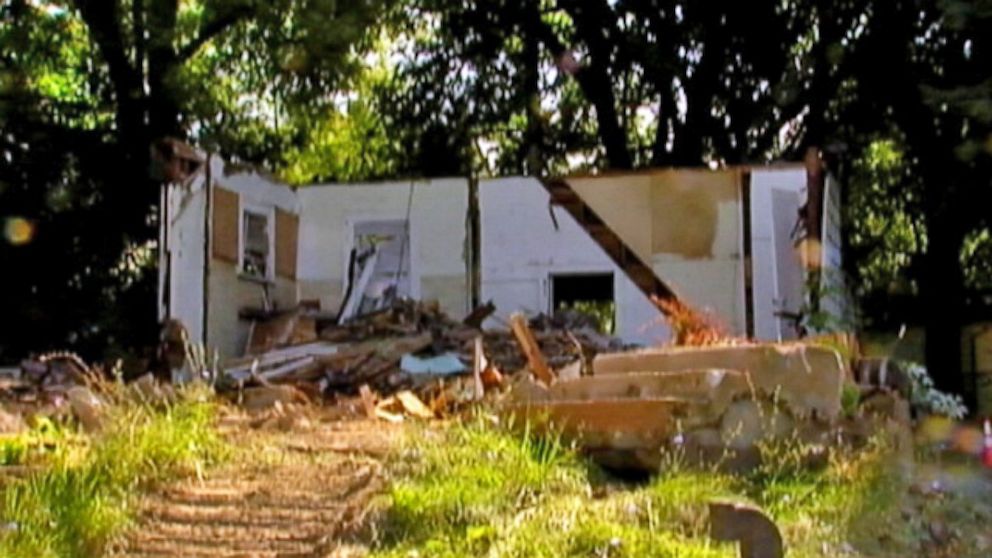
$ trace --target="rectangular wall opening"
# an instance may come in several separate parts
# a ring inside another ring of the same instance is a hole
[[[350,253],[345,301],[338,320],[345,320],[389,307],[396,299],[411,297],[411,250],[408,223],[404,220],[370,220],[353,223],[353,243]]]
[[[603,333],[612,334],[615,329],[615,319],[616,309],[613,273],[569,273],[569,274],[551,274],[551,309],[553,314],[571,313],[587,322],[591,326]]]

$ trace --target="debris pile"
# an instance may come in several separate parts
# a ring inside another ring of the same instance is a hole
[[[426,401],[436,402],[440,398],[452,398],[452,390],[458,391],[457,399],[480,397],[486,388],[501,384],[504,373],[513,373],[526,367],[534,369],[534,357],[539,354],[548,367],[559,368],[575,362],[588,363],[599,352],[624,348],[619,341],[596,331],[582,314],[566,313],[552,317],[541,315],[527,321],[515,315],[510,331],[482,330],[479,324],[495,310],[491,305],[481,306],[460,322],[441,312],[438,303],[403,300],[388,308],[352,319],[343,324],[298,310],[253,323],[244,357],[227,363],[221,374],[218,385],[227,389],[284,384],[291,385],[315,402],[341,394],[356,395],[364,385],[384,396],[389,406],[397,405],[389,396],[411,393]]]
[[[65,405],[68,393],[76,387],[89,385],[101,372],[90,368],[79,356],[69,352],[53,352],[23,360],[17,368],[6,369],[4,374],[0,375],[0,407],[16,412],[49,408],[52,411]]]

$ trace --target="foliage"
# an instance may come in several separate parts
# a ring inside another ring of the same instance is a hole
[[[348,90],[332,105],[321,111],[310,125],[304,127],[304,138],[300,144],[289,149],[282,156],[281,175],[287,182],[299,185],[324,181],[347,182],[395,177],[403,158],[397,142],[390,136],[385,119],[381,116],[377,99],[390,89],[394,73],[389,61],[389,38],[384,33],[364,59],[365,64],[348,84]]]
[[[412,0],[406,4],[398,28],[409,43],[399,76],[403,84],[388,107],[411,153],[423,153],[443,142],[458,154],[457,160],[443,166],[443,170],[471,167],[494,173],[559,173],[582,166],[624,168],[652,165],[697,165],[707,161],[763,160],[789,150],[792,138],[780,141],[780,129],[801,114],[813,94],[821,96],[824,77],[811,71],[827,54],[812,44],[817,32],[812,19],[814,5],[846,20],[852,15],[804,1],[750,3],[747,7],[732,2],[703,6],[678,1],[654,2],[635,0],[612,2],[462,0],[455,2]],[[442,128],[448,133],[446,138],[435,137]]]
[[[911,403],[914,407],[926,413],[944,416],[952,419],[961,420],[969,413],[960,395],[944,393],[936,388],[933,380],[929,374],[926,367],[917,363],[907,362],[902,364],[912,384]]]
[[[674,454],[665,459],[665,469],[648,483],[626,484],[612,479],[580,460],[554,436],[535,454],[533,433],[509,430],[477,419],[466,425],[451,425],[442,431],[428,430],[415,432],[393,469],[397,478],[375,528],[379,536],[370,556],[396,557],[421,556],[465,557],[470,556],[731,557],[738,552],[732,546],[713,543],[707,536],[707,503],[713,499],[753,501],[768,510],[783,530],[791,557],[837,556],[845,543],[859,544],[877,537],[880,523],[861,520],[869,514],[884,519],[899,513],[895,490],[900,485],[886,465],[888,447],[875,443],[863,451],[840,451],[832,455],[820,471],[800,466],[801,459],[811,448],[797,443],[763,446],[765,465],[752,475],[734,475],[689,468]]]
[[[46,417],[37,417],[30,429],[23,432],[0,435],[0,466],[22,465],[46,459],[52,452],[66,452],[70,447],[80,444],[79,440],[70,432]]]
[[[806,273],[804,301],[799,310],[800,322],[800,329],[811,335],[817,335],[835,332],[857,332],[861,326],[861,314],[853,297],[848,288],[844,271],[835,269],[819,269]]]
[[[202,389],[192,388],[182,391],[178,401],[163,408],[156,408],[118,394],[103,431],[82,448],[72,451],[79,439],[55,440],[54,445],[60,449],[49,455],[43,469],[21,481],[9,482],[1,490],[0,515],[11,526],[0,538],[0,555],[14,557],[85,557],[102,555],[105,546],[126,523],[130,514],[128,498],[136,486],[163,480],[175,475],[192,473],[224,454],[212,426],[213,406]]]
[[[893,304],[893,300],[916,294],[919,290],[918,265],[925,246],[926,236],[919,193],[919,181],[907,163],[905,151],[892,139],[880,139],[871,142],[853,163],[850,175],[848,201],[844,210],[844,220],[849,224],[849,256],[858,262],[854,277],[859,298],[865,306],[865,315],[879,325],[905,320],[910,316],[898,315],[900,305]]]
[[[0,222],[28,223],[34,237],[0,238],[0,259],[9,270],[0,299],[6,318],[0,332],[0,359],[7,361],[50,348],[72,348],[94,359],[152,343],[155,335],[156,207],[162,175],[151,152],[165,136],[183,138],[232,159],[280,166],[288,149],[310,140],[310,128],[334,103],[333,94],[362,64],[355,51],[365,49],[366,29],[375,26],[387,0],[340,3],[293,0],[9,0],[0,5]]]
[[[597,330],[602,333],[611,334],[615,331],[616,305],[615,301],[576,300],[570,304],[563,302],[560,304],[558,310],[563,311],[571,311],[588,316],[594,320],[597,325]]]

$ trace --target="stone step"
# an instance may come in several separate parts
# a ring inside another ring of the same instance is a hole
[[[185,504],[166,501],[144,504],[141,514],[148,520],[179,523],[225,522],[242,524],[248,526],[273,526],[287,523],[294,524],[311,522],[324,523],[335,521],[340,517],[343,507],[331,503],[323,508],[298,507],[293,501],[286,501],[284,506],[279,507],[267,506],[257,506],[247,502],[237,505],[218,505],[210,506]]]
[[[288,522],[273,528],[230,523],[195,524],[167,522],[157,522],[144,525],[133,539],[136,544],[145,540],[194,541],[198,544],[219,544],[223,547],[233,541],[241,542],[248,541],[254,544],[286,543],[305,544],[332,530],[332,525],[328,524],[297,526]]]
[[[153,556],[226,558],[246,557],[259,558],[281,558],[314,556],[315,544],[311,542],[275,542],[255,541],[249,536],[243,539],[215,540],[177,540],[168,538],[148,536],[140,540],[134,540],[130,545],[114,556]]]

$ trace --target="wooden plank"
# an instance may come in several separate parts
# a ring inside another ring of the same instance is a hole
[[[374,249],[373,253],[368,257],[362,266],[359,275],[350,291],[338,318],[338,324],[341,325],[345,323],[355,315],[358,310],[366,289],[372,278],[378,257],[378,250]]]
[[[253,363],[257,360],[259,364],[259,368],[262,369],[308,356],[327,357],[345,349],[343,346],[317,342],[273,350],[258,356],[238,359],[228,363],[223,370],[227,373],[251,370]]]
[[[389,339],[370,341],[344,347],[334,354],[319,357],[318,361],[328,366],[341,365],[352,359],[372,353],[377,357],[386,360],[399,360],[404,354],[417,352],[431,345],[433,339],[430,333],[423,333],[418,335]]]
[[[214,186],[213,191],[212,210],[212,253],[214,258],[237,264],[239,260],[239,217],[240,206],[239,195],[235,192]]]
[[[275,272],[279,276],[296,279],[297,273],[297,254],[299,219],[297,215],[276,208],[275,213]]]
[[[290,376],[294,376],[305,370],[311,370],[321,367],[316,362],[315,356],[307,356],[300,360],[285,364],[276,368],[259,373],[258,376],[264,380],[269,381],[273,381]]]
[[[375,420],[377,407],[375,402],[375,398],[370,388],[367,384],[363,384],[359,387],[359,391],[363,405],[367,418]]]
[[[634,449],[641,448],[655,450],[671,440],[678,431],[677,417],[686,416],[693,404],[681,399],[660,397],[637,399],[608,399],[588,401],[548,401],[517,404],[507,406],[504,411],[522,424],[529,424],[538,427],[549,423],[551,429],[562,434],[568,439],[579,440],[588,448]]]
[[[431,419],[435,417],[434,412],[423,403],[415,394],[408,390],[404,390],[397,393],[395,396],[406,413],[417,418],[426,419]]]
[[[526,322],[525,316],[518,312],[512,315],[510,319],[511,329],[519,345],[527,360],[529,368],[538,380],[549,386],[554,380],[555,376],[541,353],[538,345],[531,331]]]
[[[482,337],[478,336],[474,339],[473,346],[473,367],[474,393],[476,399],[482,399],[484,395],[484,385],[482,379],[482,375],[484,367],[484,359]]]

